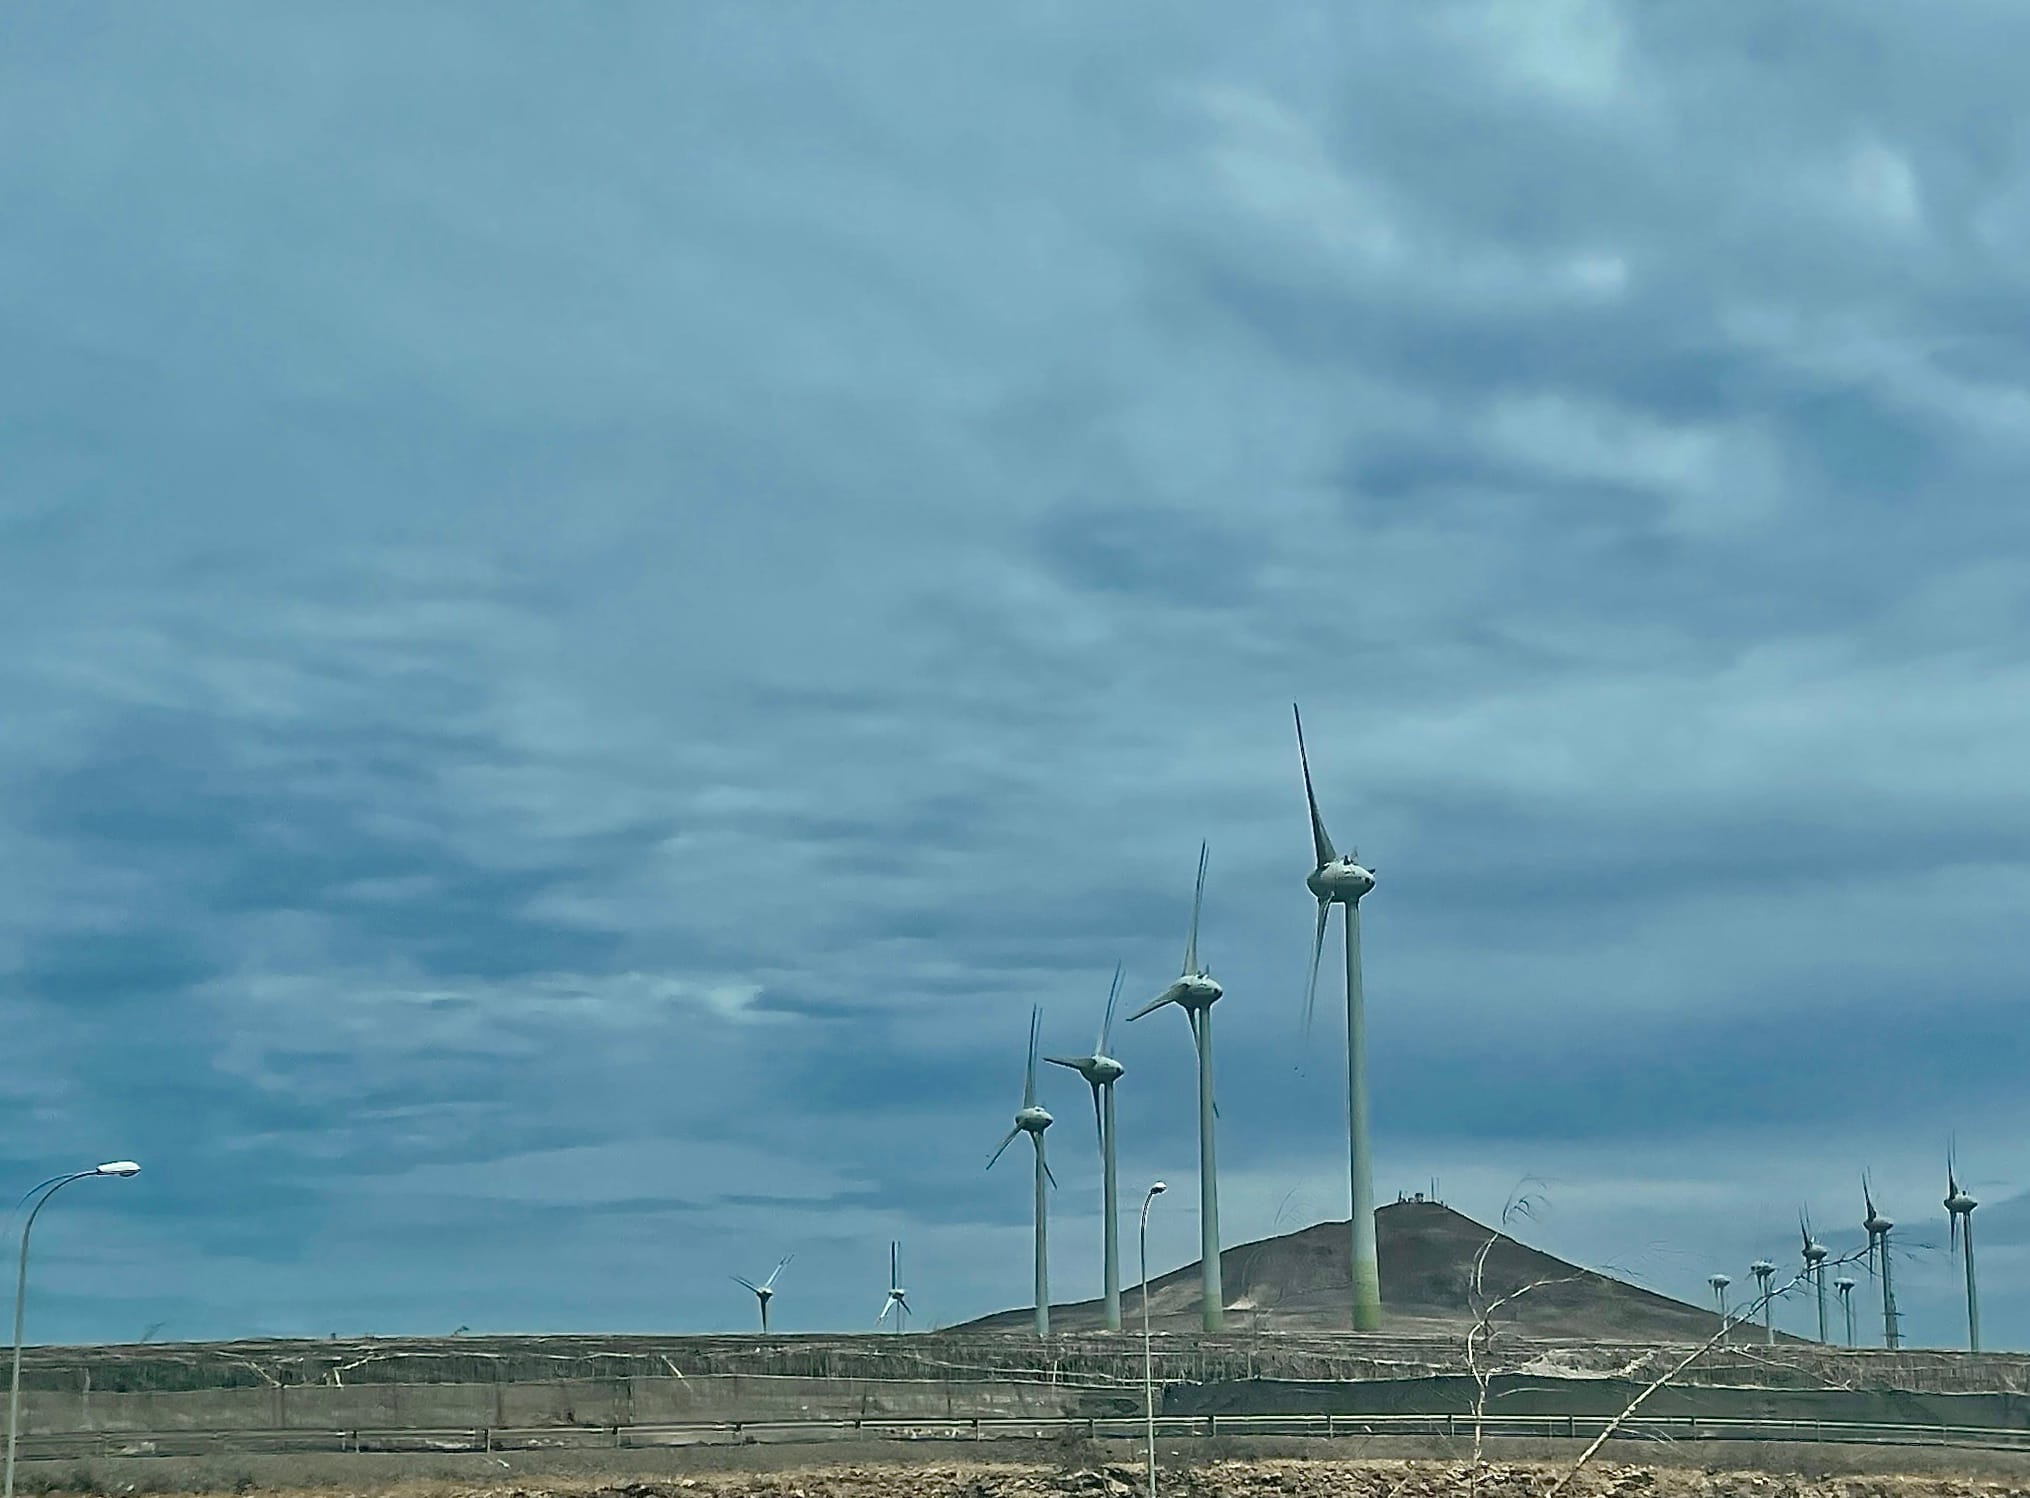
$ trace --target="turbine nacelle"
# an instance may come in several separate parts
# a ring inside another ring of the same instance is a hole
[[[1751,1272],[1758,1280],[1765,1281],[1772,1277],[1775,1272],[1776,1266],[1767,1260],[1758,1260],[1750,1266]]]
[[[1054,1123],[1053,1115],[1039,1105],[1031,1105],[1020,1109],[1015,1116],[1014,1125],[1019,1130],[1039,1135]]]
[[[1110,1085],[1125,1074],[1125,1068],[1118,1060],[1103,1054],[1096,1053],[1085,1057],[1045,1057],[1046,1062],[1076,1071],[1092,1086],[1098,1087]]]
[[[1978,1206],[1978,1201],[1962,1189],[1957,1189],[1945,1199],[1943,1204],[1948,1212],[1955,1215],[1969,1213]]]
[[[1167,1005],[1175,1004],[1191,1013],[1205,1010],[1223,996],[1223,986],[1206,972],[1185,973],[1170,984],[1162,993],[1129,1016],[1130,1023]]]
[[[1359,864],[1352,855],[1326,861],[1307,876],[1306,885],[1320,902],[1355,904],[1375,887],[1376,880],[1374,871]]]

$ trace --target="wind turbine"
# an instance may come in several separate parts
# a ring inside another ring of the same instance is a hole
[[[1751,1266],[1751,1272],[1758,1284],[1758,1295],[1762,1304],[1766,1343],[1771,1346],[1775,1345],[1772,1311],[1773,1302],[1769,1288],[1776,1266],[1768,1260],[1757,1260]]]
[[[783,1269],[791,1262],[793,1255],[785,1255],[766,1279],[759,1286],[740,1276],[730,1276],[733,1280],[746,1288],[756,1296],[759,1303],[761,1331],[764,1335],[768,1332],[768,1306],[775,1293],[774,1284]]]
[[[1889,1234],[1895,1223],[1880,1214],[1873,1202],[1869,1182],[1864,1174],[1864,1199],[1867,1215],[1862,1224],[1868,1239],[1867,1255],[1870,1274],[1874,1274],[1879,1252],[1883,1305],[1884,1346],[1892,1351],[1900,1347],[1900,1328],[1894,1300],[1891,1274]]]
[[[1971,1232],[1971,1214],[1978,1204],[1957,1182],[1954,1156],[1949,1148],[1948,1163],[1949,1193],[1944,1201],[1956,1243],[1963,1238],[1970,1351],[1980,1351],[1979,1321],[1973,1246]]]
[[[1202,1326],[1209,1333],[1224,1329],[1224,1300],[1221,1274],[1215,1151],[1215,1110],[1213,1091],[1212,1005],[1223,995],[1223,987],[1199,964],[1197,941],[1209,846],[1202,842],[1190,925],[1180,976],[1153,1000],[1128,1017],[1131,1022],[1173,1003],[1187,1013],[1197,1052],[1198,1073],[1201,1215]]]
[[[1049,1302],[1047,1260],[1047,1208],[1046,1185],[1056,1186],[1045,1157],[1044,1132],[1054,1121],[1052,1115],[1037,1103],[1036,1086],[1040,1017],[1040,1006],[1033,1008],[1023,1102],[1015,1116],[1013,1125],[988,1161],[989,1170],[1018,1135],[1026,1132],[1031,1137],[1035,1155],[1034,1185],[1035,1261],[1034,1265],[1035,1329],[1040,1339],[1049,1337]]]
[[[1092,1090],[1103,1170],[1103,1272],[1105,1325],[1108,1330],[1118,1331],[1122,1328],[1119,1273],[1117,1213],[1115,1112],[1113,1086],[1124,1073],[1124,1067],[1108,1054],[1111,1032],[1122,984],[1122,970],[1118,963],[1102,1021],[1091,1055],[1082,1057],[1045,1057],[1050,1062],[1079,1072]]]
[[[1814,1284],[1816,1291],[1818,1330],[1818,1341],[1823,1344],[1827,1341],[1827,1311],[1823,1265],[1830,1252],[1823,1246],[1816,1242],[1812,1236],[1807,1213],[1801,1210],[1799,1219],[1802,1239],[1802,1256],[1805,1268],[1805,1276]]]
[[[901,1286],[899,1276],[899,1243],[891,1242],[891,1283],[881,1311],[877,1319],[877,1326],[886,1321],[891,1310],[896,1313],[894,1330],[897,1335],[904,1332],[906,1320],[911,1313],[906,1297],[906,1290]]]
[[[1378,1331],[1382,1323],[1366,1086],[1364,1007],[1360,961],[1359,902],[1375,885],[1374,871],[1359,864],[1355,849],[1342,856],[1336,852],[1323,824],[1312,785],[1299,711],[1293,707],[1317,865],[1305,882],[1318,903],[1305,1005],[1305,1025],[1308,1033],[1328,916],[1333,903],[1345,906],[1345,923],[1349,1141],[1352,1319],[1356,1331]]]
[[[1846,1344],[1851,1350],[1856,1344],[1854,1313],[1851,1295],[1858,1281],[1844,1275],[1834,1281],[1834,1287],[1841,1301],[1844,1313],[1846,1332]]]
[[[1727,1299],[1726,1292],[1732,1280],[1729,1276],[1717,1273],[1709,1277],[1708,1282],[1715,1294],[1718,1311],[1723,1327],[1727,1318]]]

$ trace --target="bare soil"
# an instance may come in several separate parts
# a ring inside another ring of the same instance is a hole
[[[1145,1490],[1143,1468],[1119,1449],[1069,1442],[989,1457],[948,1447],[903,1454],[890,1447],[809,1449],[745,1447],[616,1453],[520,1453],[512,1457],[298,1456],[107,1461],[75,1466],[36,1462],[17,1484],[25,1494],[106,1498],[155,1493],[313,1498],[719,1498],[1138,1498]],[[2030,1498],[2030,1453],[1820,1446],[1790,1447],[1729,1445],[1609,1446],[1565,1491],[1576,1498]],[[1203,1442],[1159,1453],[1162,1498],[1544,1498],[1578,1453],[1530,1443],[1490,1443],[1489,1459],[1476,1473],[1464,1455],[1392,1457],[1355,1442],[1329,1457],[1312,1441],[1302,1456],[1236,1452],[1214,1457]]]

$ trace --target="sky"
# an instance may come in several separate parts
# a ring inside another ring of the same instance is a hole
[[[1707,1275],[1795,1257],[1801,1205],[1836,1251],[1858,1246],[1864,1169],[1906,1246],[1897,1281],[1911,1341],[1952,1346],[1964,1332],[1941,1206],[1948,1140],[1976,1197],[1987,1341],[2030,1346],[2030,1178],[2023,997],[2030,876],[2030,258],[2029,11],[2009,4],[1186,4],[297,5],[203,1],[171,7],[12,5],[0,25],[0,729],[0,1182],[134,1156],[140,1177],[72,1185],[36,1226],[30,1339],[745,1329],[751,1278],[792,1252],[773,1318],[786,1331],[871,1327],[895,1240],[924,1327],[1028,1303],[1026,1162],[983,1167],[1019,1102],[1030,1005],[1059,1053],[1090,1043],[1117,960],[1134,1004],[1176,975],[1200,839],[1211,842],[1201,953],[1228,991],[1217,1010],[1223,1229],[1230,1244],[1346,1214],[1342,1032],[1329,980],[1308,1047],[1298,1024],[1313,905],[1290,703],[1301,700],[1326,823],[1379,871],[1363,915],[1378,1195],[1428,1188],[1485,1221],[1520,1187],[1541,1200],[1530,1242],[1703,1303]],[[1122,1194],[1161,1174],[1151,1264],[1195,1259],[1195,1107],[1187,1025],[1169,1010],[1118,1030]],[[1054,1291],[1098,1293],[1098,1166],[1084,1084],[1051,1070]]]

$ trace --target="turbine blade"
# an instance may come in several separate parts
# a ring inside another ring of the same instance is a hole
[[[877,1325],[885,1323],[888,1312],[898,1303],[891,1297],[885,1301],[880,1313],[877,1317]]]
[[[899,1242],[891,1242],[891,1289],[899,1288]]]
[[[1315,989],[1331,902],[1321,899],[1318,905],[1303,1014],[1302,1035],[1304,1043],[1308,1045],[1315,1003]]]
[[[1057,1183],[1047,1161],[1043,1136],[1040,1131],[1032,1135],[1034,1143],[1038,1162],[1042,1165],[1046,1178],[1052,1187],[1056,1189]]]
[[[1052,1056],[1044,1056],[1043,1060],[1048,1063],[1082,1072],[1090,1058],[1084,1057],[1073,1058]]]
[[[759,1287],[742,1277],[736,1275],[730,1277],[737,1283],[748,1289],[752,1292],[759,1294]]]
[[[1336,854],[1319,812],[1308,764],[1301,722],[1301,713],[1293,702],[1293,710],[1312,828],[1317,866],[1322,867],[1334,860]]]
[[[986,1168],[990,1170],[1021,1131],[1018,1127],[1011,1127],[989,1159]]]
[[[1095,1114],[1096,1132],[1103,1152],[1105,1145],[1105,1132],[1102,1111],[1101,1084],[1089,1081]]]
[[[1106,1055],[1123,982],[1123,967],[1118,961],[1116,968],[1095,1050],[1096,1055]]]
[[[1036,1070],[1039,1048],[1040,1006],[1032,1006],[1032,1018],[1023,1103],[1024,1108],[1034,1106],[1036,1099]]]
[[[1132,1023],[1166,1005],[1176,1001],[1166,992],[1142,1007],[1128,1016],[1128,1022]]]
[[[772,1287],[783,1269],[787,1267],[794,1257],[792,1253],[783,1257],[764,1283],[768,1287]]]
[[[1197,954],[1197,943],[1209,848],[1207,843],[1202,840],[1190,924],[1182,972],[1187,975],[1199,972],[1199,962]]]

